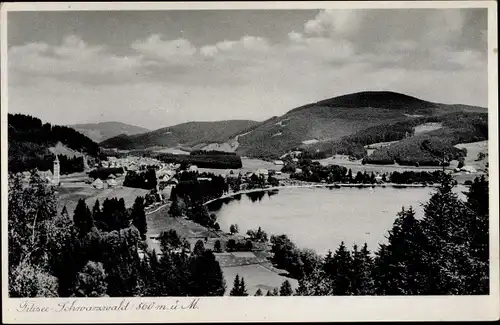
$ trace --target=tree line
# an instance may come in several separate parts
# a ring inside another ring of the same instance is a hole
[[[387,182],[398,184],[427,184],[438,183],[442,175],[443,171],[434,171],[430,172],[424,171],[411,171],[382,173],[379,180],[376,179],[376,174],[373,172],[359,171],[354,175],[351,169],[342,166],[334,165],[322,166],[319,162],[308,159],[302,159],[297,163],[288,161],[282,169],[283,172],[291,172],[290,178],[310,182],[325,182],[330,183],[339,182],[353,184],[374,184],[379,181],[384,183]],[[300,172],[296,169],[301,168]]]

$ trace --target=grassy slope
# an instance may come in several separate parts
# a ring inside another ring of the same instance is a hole
[[[128,135],[132,135],[151,131],[145,128],[119,122],[102,122],[100,123],[95,123],[81,124],[69,125],[69,127],[73,128],[83,134],[90,138],[96,142],[101,142],[107,139],[123,134]]]

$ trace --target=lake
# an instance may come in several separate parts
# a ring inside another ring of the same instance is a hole
[[[320,188],[287,188],[271,193],[261,192],[249,194],[243,194],[234,199],[229,199],[210,205],[210,209],[215,212],[222,230],[229,231],[230,224],[238,224],[240,233],[244,234],[249,229],[255,229],[260,227],[270,235],[286,234],[298,247],[314,249],[318,254],[325,254],[330,248],[333,252],[343,240],[347,246],[351,246],[355,243],[361,246],[366,242],[370,251],[377,250],[379,243],[386,242],[386,236],[402,206],[406,208],[413,207],[418,218],[423,217],[423,209],[421,204],[426,202],[436,189],[430,187],[398,189],[390,187],[369,189],[345,188],[336,189]],[[463,186],[457,186],[454,191],[460,194],[467,189]]]

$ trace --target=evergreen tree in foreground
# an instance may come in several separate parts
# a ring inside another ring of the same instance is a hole
[[[226,286],[221,268],[212,251],[203,249],[191,259],[190,266],[190,295],[195,296],[223,296],[226,289]],[[240,289],[241,287],[241,282],[240,283]]]
[[[131,215],[132,223],[139,231],[141,235],[141,239],[144,240],[146,239],[147,228],[146,213],[145,215],[144,204],[144,198],[140,196],[136,198],[132,208]]]
[[[248,296],[247,290],[246,289],[246,285],[243,277],[240,278],[238,273],[235,277],[233,284],[233,287],[230,292],[230,296]]]
[[[292,296],[293,294],[293,290],[289,281],[287,280],[285,280],[282,284],[279,292],[280,296]]]
[[[426,239],[420,226],[419,222],[415,218],[415,212],[410,206],[409,210],[402,209],[394,223],[393,227],[389,232],[388,245],[382,245],[378,252],[374,271],[374,275],[377,286],[377,293],[385,295],[410,295],[421,294],[425,292],[425,287],[428,282],[426,274],[427,270],[423,255],[423,249],[426,244]]]
[[[80,198],[74,211],[73,219],[74,225],[80,235],[87,234],[94,225],[94,221],[93,220],[92,215],[87,205],[83,199]]]

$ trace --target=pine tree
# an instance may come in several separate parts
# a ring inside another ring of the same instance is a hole
[[[120,198],[118,202],[117,213],[117,219],[118,229],[121,229],[126,228],[130,226],[129,218],[126,207],[125,203],[124,198]]]
[[[373,287],[371,273],[372,267],[371,258],[368,251],[366,243],[360,251],[357,245],[353,245],[352,260],[352,270],[350,282],[351,284],[351,290],[353,295],[368,295],[373,294]]]
[[[61,212],[61,216],[68,217],[69,217],[69,213],[68,213],[66,205],[65,205],[62,210]]]
[[[243,277],[241,277],[239,291],[239,296],[248,296],[248,292],[247,291],[245,282]]]
[[[214,251],[218,253],[222,252],[222,248],[220,240],[216,240],[214,244]]]
[[[263,295],[262,291],[259,287],[255,294],[255,296],[263,296]]]
[[[195,243],[195,245],[193,249],[193,255],[202,255],[205,251],[205,247],[203,241],[199,240]]]
[[[240,280],[239,275],[238,273],[235,277],[233,284],[233,287],[230,292],[230,296],[239,296],[240,290]]]
[[[279,292],[281,297],[282,296],[292,296],[293,294],[293,290],[289,281],[287,280],[285,280],[282,284]]]
[[[425,294],[461,294],[467,278],[473,270],[470,260],[469,240],[463,240],[468,237],[467,225],[469,212],[465,205],[452,190],[455,185],[451,175],[442,173],[439,187],[424,206],[424,217],[421,222],[422,228],[427,241],[423,250],[428,276],[428,281]]]
[[[146,240],[147,226],[146,216],[144,208],[144,198],[140,196],[136,198],[132,208],[131,215],[132,223],[139,231],[141,235],[142,240]]]
[[[222,270],[212,251],[208,250],[203,250],[192,258],[190,262],[189,280],[190,282],[190,295],[195,296],[221,296],[225,293],[226,287],[223,275]]]
[[[381,246],[382,251],[380,253],[376,263],[377,277],[380,293],[388,295],[411,295],[424,293],[426,289],[425,287],[429,281],[427,277],[427,266],[424,259],[423,250],[426,244],[426,240],[421,227],[419,221],[415,219],[415,211],[411,208],[407,210],[403,208],[396,219],[392,228],[389,232],[389,244],[386,246]]]
[[[88,233],[94,224],[91,213],[88,207],[83,199],[80,198],[74,211],[73,219],[74,225],[80,235],[84,235]]]
[[[464,293],[473,294],[489,294],[489,183],[484,176],[476,177],[467,194],[466,192],[467,200],[466,204],[469,213],[468,230],[470,241],[470,252],[472,267],[472,271],[467,281],[467,287],[464,288]]]
[[[332,295],[349,295],[351,292],[350,286],[352,258],[350,253],[345,246],[344,242],[342,241],[332,258],[330,251],[325,259],[324,266],[324,270],[325,274],[330,280],[331,285],[332,289]]]
[[[172,202],[170,207],[169,210],[169,215],[173,217],[178,217],[182,216],[182,210],[181,210],[178,197],[174,195],[171,199]]]

